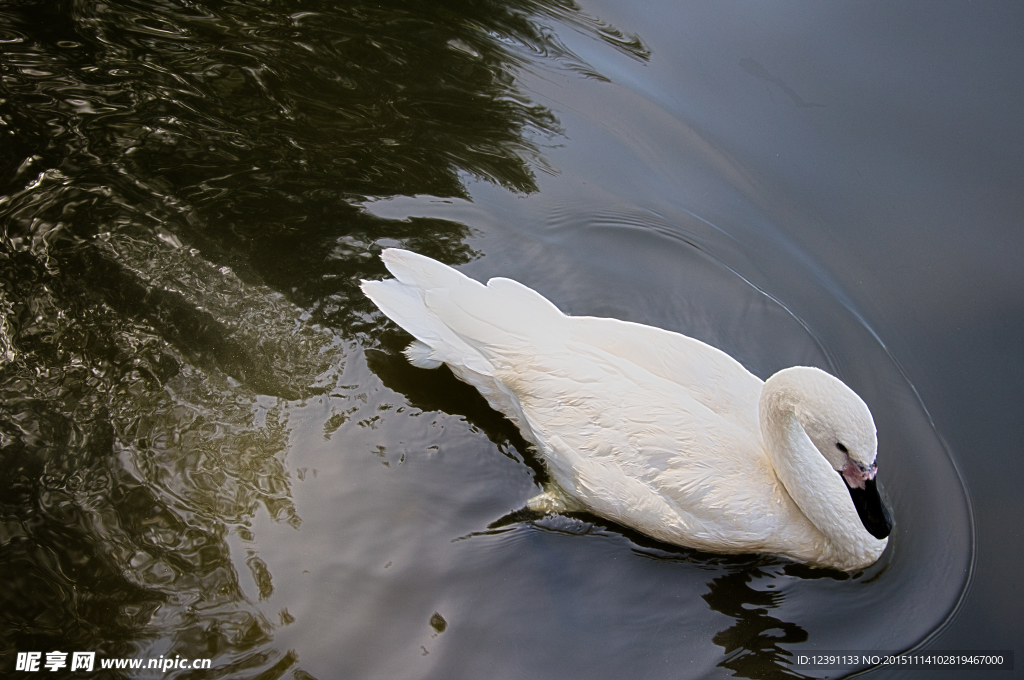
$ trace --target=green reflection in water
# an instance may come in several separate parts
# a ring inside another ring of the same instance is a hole
[[[356,289],[358,279],[382,274],[378,251],[397,243],[451,263],[472,259],[467,226],[442,220],[383,221],[356,207],[365,198],[420,194],[464,198],[470,176],[522,193],[536,191],[534,166],[550,172],[541,155],[542,145],[560,133],[556,118],[517,89],[517,72],[544,58],[587,77],[603,78],[564,45],[548,26],[556,21],[596,37],[634,58],[649,58],[640,42],[583,13],[570,1],[338,3],[117,1],[103,3],[39,1],[0,6],[0,405],[0,651],[95,650],[101,657],[164,656],[213,657],[218,676],[305,677],[294,652],[272,647],[273,628],[294,620],[285,610],[268,619],[257,604],[273,593],[273,576],[258,554],[250,522],[260,507],[276,520],[299,526],[284,458],[289,436],[288,404],[333,387],[350,341],[382,323]],[[248,569],[257,590],[255,602],[243,592],[236,568]],[[227,539],[235,534],[246,553],[232,561]]]

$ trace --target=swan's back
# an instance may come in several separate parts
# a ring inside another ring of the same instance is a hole
[[[490,375],[506,350],[526,346],[540,350],[562,346],[571,341],[632,364],[680,386],[703,405],[719,414],[756,411],[762,382],[729,355],[687,336],[640,324],[605,318],[567,316],[539,293],[508,278],[491,278],[486,286],[433,259],[400,249],[385,249],[381,256],[395,280],[363,281],[362,291],[390,318],[430,349],[432,360]]]
[[[570,320],[573,339],[590,345],[678,385],[704,406],[719,414],[756,412],[762,382],[726,353],[687,336],[646,325],[606,318],[584,317],[566,317]]]

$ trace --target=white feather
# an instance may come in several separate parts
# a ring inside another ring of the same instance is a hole
[[[798,367],[782,371],[765,384],[725,353],[686,336],[638,324],[609,319],[566,316],[540,294],[510,279],[492,278],[486,286],[428,257],[390,248],[381,255],[395,280],[363,283],[363,290],[385,314],[417,339],[406,352],[413,364],[425,368],[447,363],[457,376],[478,388],[492,406],[513,420],[538,450],[566,502],[668,542],[716,552],[771,552],[816,565],[857,570],[875,561],[887,544],[865,531],[835,469],[808,436],[842,429],[851,443],[850,459],[869,465],[875,461],[874,425],[862,401],[840,381],[818,370]]]

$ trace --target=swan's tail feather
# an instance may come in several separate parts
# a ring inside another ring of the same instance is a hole
[[[363,281],[362,290],[385,314],[420,341],[406,349],[406,355],[414,365],[426,368],[446,363],[454,368],[462,366],[482,375],[494,375],[495,361],[502,364],[502,355],[507,351],[550,342],[564,333],[564,315],[550,302],[538,293],[512,280],[501,278],[491,279],[486,286],[433,259],[401,249],[385,249],[381,258],[396,279],[381,281]]]
[[[393,279],[381,281],[363,281],[360,288],[387,316],[417,339],[421,346],[409,348],[407,355],[414,364],[425,368],[436,368],[442,363],[463,365],[481,374],[490,375],[494,367],[476,350],[468,344],[439,318],[428,310],[424,302],[424,292],[416,287]]]
[[[419,368],[430,369],[438,368],[443,362],[433,357],[433,350],[427,345],[419,340],[415,340],[404,350],[404,354],[412,365]]]
[[[514,281],[500,278],[492,279],[486,286],[441,263],[424,256],[398,249],[385,249],[381,257],[395,279],[362,282],[362,290],[385,314],[417,339],[404,352],[414,366],[432,369],[446,363],[456,376],[477,388],[490,404],[518,425],[527,439],[537,444],[517,399],[498,376],[509,369],[512,357],[528,355],[548,343],[557,343],[568,338],[566,317],[551,303],[538,293]]]

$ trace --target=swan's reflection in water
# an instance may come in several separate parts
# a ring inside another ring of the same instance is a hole
[[[751,585],[762,579],[774,579],[773,575],[761,569],[731,571],[708,582],[709,592],[702,596],[712,609],[735,619],[737,623],[714,635],[713,642],[725,649],[726,659],[718,665],[732,671],[739,677],[751,678],[806,677],[785,669],[792,654],[779,645],[806,642],[809,634],[796,623],[784,621],[774,616],[784,597],[781,592],[776,592],[772,583],[763,584],[763,591]]]

